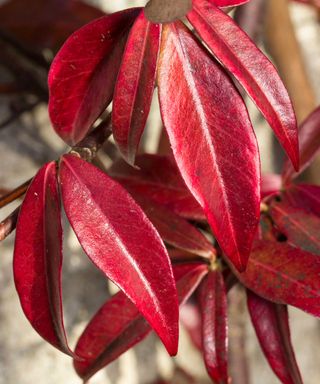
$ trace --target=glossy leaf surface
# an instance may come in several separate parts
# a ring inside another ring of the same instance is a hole
[[[247,291],[247,301],[252,323],[254,327],[262,349],[271,367],[283,384],[302,384],[301,374],[297,365],[293,348],[291,341],[288,314],[287,306],[280,304],[276,304],[266,300],[256,295],[252,291]]]
[[[13,263],[15,284],[24,313],[34,328],[44,339],[63,352],[72,354],[67,344],[63,321],[61,287],[62,249],[62,231],[60,213],[60,203],[56,178],[56,164],[52,162],[42,167],[33,180],[28,190],[22,205],[18,219]]]
[[[162,239],[168,244],[191,253],[209,258],[216,252],[213,247],[203,234],[187,221],[169,210],[169,209],[140,196],[136,195],[134,197],[159,233]]]
[[[134,196],[137,194],[145,196],[166,207],[175,213],[186,218],[196,220],[205,220],[204,212],[198,203],[189,191],[180,174],[175,162],[171,157],[147,154],[137,156],[136,161],[136,165],[140,169],[136,169],[130,166],[122,160],[114,163],[108,173],[119,182]]]
[[[191,23],[219,61],[226,67],[245,89],[262,113],[274,131],[283,147],[286,151],[296,169],[299,167],[298,133],[296,120],[292,105],[286,89],[281,80],[274,66],[241,29],[236,24],[229,16],[215,7],[207,0],[195,0],[193,10],[188,14],[188,18]]]
[[[225,7],[236,6],[247,3],[247,2],[251,0],[208,0],[209,2],[214,4],[215,6],[220,7]],[[203,0],[196,0],[196,3],[198,3],[202,1]]]
[[[229,382],[227,367],[227,346],[228,342],[227,333],[227,299],[226,290],[223,277],[222,272],[217,270],[210,272],[203,281],[199,289],[199,301],[202,318],[202,344],[205,364],[208,372],[213,381],[221,384]]]
[[[80,377],[88,379],[98,371],[147,336],[151,330],[150,326],[141,315],[134,304],[125,296],[123,292],[119,292],[104,304],[90,322],[79,339],[75,352],[85,360],[79,360],[74,362],[76,370]],[[180,304],[188,298],[198,285],[208,269],[202,264],[192,264],[187,265],[174,267],[174,271],[177,282],[177,287]]]
[[[135,155],[143,132],[150,109],[155,82],[157,62],[160,43],[161,26],[150,22],[145,18],[143,10],[139,16],[133,26],[129,36],[119,72],[114,95],[112,117],[114,137],[124,157],[129,163],[134,164]]]
[[[133,302],[158,334],[170,354],[176,354],[178,338],[178,301],[169,257],[160,237],[142,210],[123,188],[104,173],[92,165],[72,155],[66,155],[61,158],[60,173],[61,187],[64,206],[67,216],[84,250],[93,263],[118,285]]]
[[[296,208],[285,202],[274,202],[270,208],[270,213],[275,225],[281,233],[285,235],[290,243],[309,252],[320,255],[320,218],[310,212],[304,211],[306,210]]]
[[[273,241],[261,241],[256,243],[249,259],[247,270],[241,274],[236,272],[237,276],[246,287],[268,300],[281,304],[286,304],[294,306],[303,310],[308,313],[318,317],[320,316],[320,281],[318,277],[320,272],[320,261],[319,256],[312,254],[295,247],[290,246],[289,244]]]
[[[187,185],[206,213],[209,222],[222,249],[236,267],[241,270],[245,268],[259,216],[260,196],[260,187],[259,156],[255,136],[244,103],[228,77],[224,72],[207,54],[181,22],[163,26],[162,46],[159,63],[158,79],[161,113],[179,169]]]
[[[70,36],[53,61],[48,78],[50,95],[49,104],[49,113],[54,128],[59,136],[69,144],[73,145],[82,140],[90,129],[92,125],[112,100],[115,83],[128,31],[139,11],[138,9],[131,9],[100,18],[83,27]]]
[[[283,178],[285,182],[287,182],[296,177],[304,171],[310,164],[320,149],[320,106],[302,123],[299,129],[299,139],[300,161],[300,168],[299,172],[295,172],[292,166],[289,162],[286,162],[283,172]]]
[[[320,217],[320,186],[314,185],[310,185],[300,184],[298,185],[292,185],[286,189],[283,196],[292,206],[307,210]]]

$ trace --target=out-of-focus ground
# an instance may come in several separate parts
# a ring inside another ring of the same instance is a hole
[[[77,384],[82,382],[74,373],[71,360],[47,344],[38,337],[22,314],[12,277],[12,259],[14,236],[12,235],[0,246],[0,384],[28,384],[32,383],[55,384],[60,383]],[[0,131],[0,187],[12,188],[31,177],[44,162],[57,158],[66,148],[50,127],[45,107],[38,107],[33,114],[25,113],[18,122]],[[198,383],[209,383],[199,354],[192,346],[187,335],[181,330],[181,343],[178,357],[173,360],[167,357],[163,347],[157,342],[156,337],[152,336],[132,350],[128,352],[92,379],[92,384],[147,384],[152,382],[158,372],[165,376],[169,376],[176,362],[194,375]],[[108,294],[108,287],[104,278],[90,263],[80,249],[74,238],[66,228],[65,237],[65,259],[63,283],[64,293],[66,325],[72,345],[90,317],[104,301]],[[296,348],[297,358],[306,384],[318,384],[320,380],[320,321],[297,310],[290,309],[293,342]],[[320,28],[315,13],[312,9],[302,5],[292,5],[292,14],[310,78],[319,102],[320,98]],[[263,357],[248,318],[246,329],[247,337],[247,352],[250,363],[250,371],[252,383],[267,384],[278,383]],[[272,171],[273,164],[271,132],[254,108],[250,106],[261,149],[263,171]],[[142,5],[144,1],[130,1],[92,0],[94,4],[99,4],[108,12],[135,5]],[[159,132],[158,112],[154,111],[149,125],[150,137],[153,131]],[[0,211],[1,219],[13,210],[14,204]],[[157,145],[153,142],[147,142],[148,150],[154,150]],[[0,116],[6,113],[0,98]]]

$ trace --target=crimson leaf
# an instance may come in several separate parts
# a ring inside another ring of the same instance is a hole
[[[295,355],[291,342],[288,314],[287,306],[280,304],[276,304],[264,299],[247,290],[247,301],[252,323],[254,327],[262,349],[271,367],[283,384],[302,384],[302,380],[300,372],[296,362]]]
[[[204,210],[215,235],[222,249],[239,271],[245,269],[259,217],[260,199],[260,188],[259,155],[255,136],[243,101],[231,82],[220,66],[210,58],[181,22],[164,25],[163,29],[162,44],[159,62],[158,79],[161,113],[179,169],[188,187]]]
[[[150,109],[155,82],[158,53],[160,44],[161,26],[150,22],[146,19],[143,10],[140,14],[132,28],[129,36],[119,72],[114,95],[112,117],[114,137],[121,151],[125,158],[130,164],[134,164],[135,155],[143,132]]]
[[[208,0],[195,0],[193,10],[187,15],[188,19],[219,61],[226,67],[245,89],[253,100],[273,129],[283,147],[286,151],[296,169],[299,169],[299,156],[297,123],[292,105],[286,89],[281,80],[274,66],[230,17],[211,4]]]
[[[94,264],[122,289],[138,308],[158,334],[171,355],[176,354],[178,339],[178,301],[169,257],[160,237],[141,209],[123,188],[96,167],[72,155],[64,155],[61,160],[60,173],[62,195],[65,211],[82,247]]]
[[[68,144],[73,145],[83,139],[95,121],[111,101],[127,34],[130,27],[138,13],[139,9],[134,8],[100,18],[86,25],[71,35],[61,49],[53,61],[48,78],[50,95],[49,104],[49,112],[52,123],[56,131]]]
[[[63,352],[72,355],[67,343],[63,322],[61,287],[62,250],[62,232],[60,212],[60,203],[56,175],[56,164],[52,162],[42,167],[35,177],[30,186],[23,201],[18,219],[13,263],[15,284],[24,313],[34,328],[44,339]]]
[[[284,197],[292,206],[304,209],[310,211],[315,215],[320,216],[320,186],[299,184],[300,185],[292,185],[284,191]]]

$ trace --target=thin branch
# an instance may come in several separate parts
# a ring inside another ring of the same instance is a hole
[[[30,183],[31,183],[32,179],[30,179],[25,182],[10,192],[6,194],[0,198],[0,208],[2,208],[7,205],[19,198],[25,194]]]
[[[20,206],[14,210],[9,216],[0,223],[0,242],[2,241],[10,234],[15,230],[19,213],[20,211]]]

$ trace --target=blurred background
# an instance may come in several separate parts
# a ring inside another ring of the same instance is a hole
[[[128,7],[144,5],[146,1],[106,0],[79,1],[55,0],[0,0],[0,195],[4,194],[33,176],[43,163],[57,158],[68,149],[56,135],[50,125],[47,113],[47,90],[46,79],[51,60],[63,42],[70,33],[95,17]],[[276,64],[293,100],[300,123],[320,102],[320,15],[316,7],[286,0],[253,0],[245,7],[240,7],[234,17]],[[49,384],[63,383],[76,384],[81,382],[73,370],[71,360],[44,342],[33,330],[22,314],[12,277],[13,234],[4,241],[0,243],[0,384],[29,384],[33,382]],[[200,354],[194,346],[186,330],[182,327],[179,354],[175,359],[169,359],[164,349],[153,335],[98,374],[90,381],[94,384],[153,384],[158,378],[170,379],[172,383],[209,383]],[[115,288],[108,285],[104,277],[87,260],[67,226],[65,232],[65,256],[63,281],[66,327],[73,345],[87,322]],[[247,314],[241,289],[235,288],[229,297],[230,329],[230,359],[233,364],[233,383],[238,384],[261,383],[278,383],[262,355]],[[320,321],[290,308],[293,342],[305,384],[318,384],[320,380]],[[280,172],[283,160],[283,154],[268,126],[250,101],[246,99],[260,145],[263,172]],[[167,152],[168,148],[159,115],[156,97],[143,141],[143,150],[150,152]],[[310,182],[319,184],[319,158],[303,177]],[[108,149],[109,157],[105,152],[102,157],[106,163],[118,155],[111,143]],[[0,211],[0,220],[6,217],[20,202],[15,202]],[[182,313],[189,325],[196,321],[187,306]],[[192,381],[187,373],[192,375],[196,381]]]

